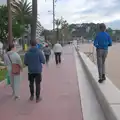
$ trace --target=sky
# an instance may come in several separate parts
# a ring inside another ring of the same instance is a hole
[[[94,22],[96,23],[103,22],[107,23],[120,20],[120,0],[57,0],[55,7],[56,18],[61,18],[61,16],[71,24],[72,23],[78,23]],[[52,29],[52,1],[54,0],[38,0],[38,16],[39,20],[44,27],[48,29]],[[4,2],[7,0],[0,0],[0,3]],[[33,0],[27,0],[31,2]]]

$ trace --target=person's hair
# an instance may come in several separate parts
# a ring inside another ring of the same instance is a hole
[[[48,47],[48,44],[46,44],[45,47]]]
[[[33,46],[36,46],[37,43],[36,40],[32,41],[32,39],[30,43],[32,47]]]
[[[11,43],[7,49],[7,51],[11,51],[15,46],[12,42],[12,45]]]
[[[99,27],[101,31],[105,31],[106,29],[106,25],[103,23],[101,23]]]

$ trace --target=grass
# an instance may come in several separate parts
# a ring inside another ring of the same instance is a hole
[[[7,72],[7,70],[6,69],[2,69],[1,71],[0,69],[0,81],[4,80],[6,76]]]
[[[0,70],[0,82],[5,79],[7,73],[7,69],[4,69]],[[24,63],[24,56],[21,56],[22,63],[23,62]],[[23,68],[24,67],[26,66],[23,64]],[[1,66],[1,65],[0,64],[0,66]]]
[[[24,55],[22,55],[20,56],[23,64],[23,68],[27,66],[24,65]]]

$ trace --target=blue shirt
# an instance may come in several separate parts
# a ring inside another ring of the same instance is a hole
[[[112,40],[108,33],[106,32],[99,32],[96,37],[94,41],[94,46],[98,49],[103,49],[108,50],[108,47],[111,46],[112,46]]]
[[[37,44],[36,46],[39,50],[40,48],[41,50],[42,46],[41,44]]]

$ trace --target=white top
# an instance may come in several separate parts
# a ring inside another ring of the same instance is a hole
[[[53,51],[56,53],[62,53],[63,48],[62,48],[61,44],[57,43],[54,45]]]
[[[4,48],[3,47],[3,45],[0,41],[0,49]]]

